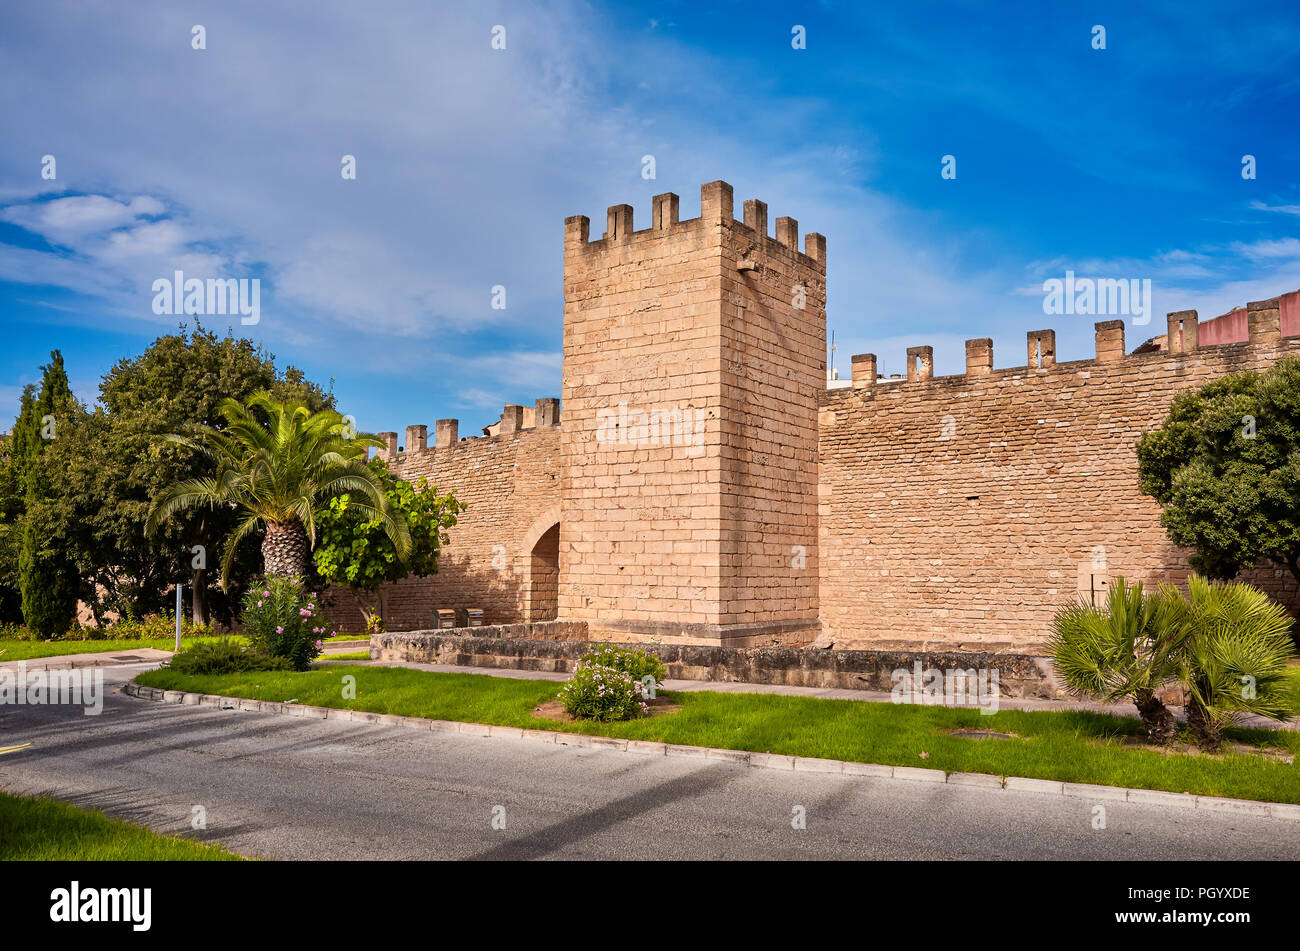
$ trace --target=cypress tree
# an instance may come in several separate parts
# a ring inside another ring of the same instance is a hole
[[[60,351],[52,351],[50,363],[44,366],[41,388],[35,400],[30,399],[30,387],[24,392],[23,411],[14,430],[12,461],[16,467],[24,505],[18,565],[18,574],[23,618],[30,632],[42,637],[56,637],[66,633],[75,621],[80,584],[80,575],[52,503],[55,494],[52,474],[42,469],[41,456],[46,444],[59,436],[59,426],[68,424],[77,405],[72,394]]]

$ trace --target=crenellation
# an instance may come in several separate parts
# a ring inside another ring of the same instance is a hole
[[[423,424],[411,425],[406,428],[406,438],[404,451],[407,453],[419,452],[425,450],[427,441],[427,426]]]
[[[560,424],[560,400],[556,398],[540,398],[535,401],[534,422],[534,427],[554,426]]]
[[[435,448],[446,448],[456,444],[458,436],[458,420],[453,418],[437,420],[435,426]]]
[[[733,209],[733,190],[730,184],[720,179],[701,186],[701,219],[710,223],[715,223],[719,222],[727,224],[734,220]]]
[[[933,348],[929,346],[916,346],[907,349],[906,356],[907,378],[909,382],[927,382],[933,378]]]
[[[590,220],[586,215],[576,215],[565,219],[565,243],[566,251],[571,248],[580,249],[585,248],[589,242]]]
[[[1251,342],[1274,342],[1281,339],[1280,299],[1276,297],[1263,301],[1247,302],[1248,318],[1248,337]]]
[[[652,200],[652,221],[653,229],[659,231],[667,231],[679,223],[679,195],[670,192],[654,196]]]
[[[1095,323],[1096,361],[1101,362],[1117,362],[1125,359],[1125,323],[1121,320],[1110,320]]]
[[[768,236],[768,205],[759,199],[748,199],[743,204],[743,218],[738,220],[733,217],[734,191],[729,183],[719,180],[701,185],[701,217],[683,221],[679,219],[680,197],[672,192],[653,196],[651,226],[638,232],[633,229],[633,206],[623,204],[608,206],[606,215],[607,225],[602,238],[590,240],[590,220],[579,214],[565,219],[565,253],[596,253],[627,241],[657,240],[682,229],[721,224],[737,229],[742,227],[753,232],[759,244],[771,251],[778,246],[788,247],[797,259],[806,259],[820,264],[824,274],[826,247],[826,237],[816,232],[807,234],[802,252],[798,245],[798,221],[786,216],[777,220],[775,238]],[[582,279],[590,288],[591,274]],[[572,284],[566,284],[566,291],[579,289]],[[752,270],[742,264],[738,270]]]
[[[826,263],[826,237],[816,232],[809,232],[805,238],[805,255],[818,262],[824,270]]]
[[[1056,361],[1055,348],[1055,331],[1050,329],[1031,331],[1027,333],[1028,358],[1027,365],[1032,369],[1046,369],[1055,365]]]
[[[980,377],[989,375],[993,368],[993,342],[991,338],[976,338],[965,341],[966,359],[966,377]]]
[[[1199,347],[1198,320],[1198,312],[1194,309],[1167,313],[1167,331],[1166,344],[1168,352],[1177,353],[1195,352]]]
[[[380,457],[386,462],[391,464],[397,461],[398,455],[398,434],[395,432],[382,432],[377,434],[380,440],[384,442],[385,448],[380,451]]]
[[[877,356],[873,353],[852,355],[851,360],[851,381],[853,389],[868,389],[875,386],[877,377]]]
[[[524,428],[524,406],[517,404],[506,404],[501,415],[498,434],[507,435],[516,433]]]
[[[799,227],[798,221],[792,217],[784,216],[776,219],[776,241],[781,244],[797,251]]]
[[[625,204],[621,204],[608,207],[607,212],[607,228],[604,238],[610,240],[617,240],[626,238],[634,233],[633,220],[633,209],[631,205]]]

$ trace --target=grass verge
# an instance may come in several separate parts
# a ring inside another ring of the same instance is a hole
[[[144,673],[135,679],[147,686],[272,701],[296,699],[299,703],[383,713],[802,756],[1142,788],[1300,804],[1299,732],[1285,730],[1231,729],[1228,738],[1251,749],[1210,756],[1135,748],[1144,735],[1139,719],[1083,712],[1003,711],[989,716],[974,710],[743,693],[685,692],[670,695],[682,708],[664,716],[619,723],[564,723],[532,716],[534,707],[555,697],[559,684],[479,675],[425,672],[399,668],[348,666],[346,673],[356,678],[356,700],[341,699],[341,672],[326,668],[300,673],[276,672],[190,677],[163,669]],[[951,735],[954,729],[980,729],[1016,734],[1009,740],[975,740]]]
[[[229,861],[242,859],[223,848],[165,835],[109,817],[100,812],[85,810],[45,797],[32,798],[0,793],[0,828],[5,832],[0,838],[0,861],[39,860],[112,861],[173,861],[180,860]]]

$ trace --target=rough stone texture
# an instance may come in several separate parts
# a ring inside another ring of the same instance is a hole
[[[510,623],[554,618],[559,532],[550,532],[559,524],[559,491],[558,468],[559,426],[554,424],[503,435],[468,438],[447,445],[399,454],[393,468],[405,479],[425,479],[441,492],[453,491],[467,507],[449,533],[450,543],[441,552],[437,574],[424,578],[410,578],[382,589],[381,613],[392,630],[423,629],[434,623],[433,612],[440,607],[483,609],[485,623]],[[364,630],[363,618],[348,591],[333,589],[327,607],[329,620],[342,631]]]
[[[664,660],[670,679],[756,683],[887,691],[894,687],[892,673],[900,668],[912,672],[915,663],[943,670],[998,669],[1000,696],[1055,699],[1063,695],[1047,661],[1030,655],[887,651],[825,650],[798,648],[733,647],[674,643],[628,643]],[[556,672],[571,672],[585,652],[597,643],[587,640],[583,622],[555,622],[532,625],[506,625],[489,628],[382,634],[371,638],[372,659]]]
[[[1030,330],[1012,368],[996,368],[991,338],[967,341],[967,373],[934,379],[931,347],[908,350],[908,380],[879,381],[874,354],[854,355],[851,386],[825,389],[826,242],[812,233],[800,253],[796,220],[780,216],[771,239],[766,204],[745,201],[743,222],[734,219],[731,186],[715,181],[701,187],[701,217],[680,222],[677,195],[655,196],[650,228],[636,231],[628,204],[608,209],[605,236],[592,242],[587,217],[566,219],[564,243],[563,399],[508,406],[481,438],[456,440],[456,420],[438,420],[433,448],[420,449],[428,428],[408,426],[406,453],[389,432],[384,453],[407,479],[424,477],[468,503],[435,576],[385,587],[381,611],[392,630],[423,629],[436,608],[482,608],[488,625],[561,619],[587,624],[584,638],[676,644],[1033,653],[1042,650],[1054,611],[1079,595],[1103,594],[1111,579],[1183,582],[1188,574],[1187,553],[1167,541],[1156,503],[1137,491],[1135,441],[1162,420],[1174,395],[1230,372],[1262,369],[1300,349],[1284,314],[1296,295],[1248,303],[1240,341],[1206,346],[1193,311],[1176,311],[1163,325],[1176,330],[1174,347],[1128,354],[1122,320],[1097,322],[1095,359],[1060,362],[1052,329]],[[1242,575],[1296,611],[1300,592],[1285,568],[1264,567]],[[360,615],[342,593],[330,618],[345,629],[360,629]],[[700,440],[679,422],[698,411]],[[656,431],[638,412],[668,414]]]
[[[914,649],[1041,650],[1054,612],[1065,602],[1121,574],[1130,580],[1184,582],[1189,571],[1186,552],[1171,543],[1159,521],[1160,506],[1137,490],[1135,445],[1140,435],[1160,424],[1175,394],[1227,373],[1267,367],[1278,357],[1300,353],[1300,338],[1233,344],[1191,352],[1112,356],[1111,362],[1075,361],[1038,369],[1001,369],[979,378],[959,376],[825,391],[821,416],[821,614],[824,642],[839,647],[909,647]],[[1285,568],[1262,568],[1242,575],[1294,609],[1298,603],[1295,583]]]
[[[563,512],[560,548],[559,617],[588,620],[596,636],[649,635],[747,643],[771,637],[809,642],[817,628],[816,519],[816,397],[825,380],[825,241],[810,234],[806,255],[797,251],[797,222],[781,218],[776,241],[766,235],[765,207],[751,202],[748,224],[734,220],[731,186],[715,181],[701,187],[701,217],[678,222],[676,195],[656,196],[652,228],[635,232],[629,205],[611,207],[605,237],[589,242],[589,220],[580,216],[566,220],[562,467]]]

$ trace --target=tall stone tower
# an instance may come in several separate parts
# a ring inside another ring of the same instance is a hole
[[[589,218],[574,216],[565,222],[564,280],[562,482],[559,617],[587,621],[592,636],[631,640],[669,640],[732,645],[810,643],[818,629],[817,496],[817,392],[825,387],[825,238],[810,233],[800,253],[796,220],[777,218],[775,240],[767,234],[767,205],[746,200],[743,223],[734,219],[732,187],[719,180],[701,187],[701,217],[679,222],[677,194],[654,196],[651,227],[636,232],[628,204],[609,207],[605,236],[591,242]]]

